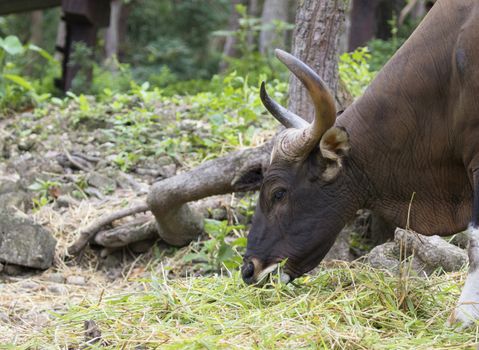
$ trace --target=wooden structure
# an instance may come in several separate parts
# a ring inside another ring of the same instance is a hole
[[[64,91],[70,90],[74,75],[79,71],[80,66],[69,64],[71,53],[75,43],[82,42],[94,49],[98,28],[109,26],[110,12],[110,0],[10,0],[0,0],[0,15],[4,15],[21,12],[25,12],[48,8],[50,7],[61,6],[63,14],[62,20],[64,20],[66,25],[66,35],[64,44],[56,49],[63,53],[62,68],[62,77],[56,81],[57,87]]]

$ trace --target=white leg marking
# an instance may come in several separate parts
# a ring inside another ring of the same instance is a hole
[[[474,228],[470,227],[469,230],[469,256],[470,262],[469,260],[470,269],[463,289],[456,308],[450,318],[450,323],[461,323],[463,328],[473,324],[474,322],[479,320],[479,228]]]

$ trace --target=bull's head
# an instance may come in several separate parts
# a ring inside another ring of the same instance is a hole
[[[354,194],[354,184],[350,173],[351,163],[349,157],[350,146],[347,131],[334,125],[336,118],[335,102],[322,79],[309,67],[291,55],[281,50],[276,50],[276,55],[304,85],[310,94],[315,107],[315,118],[312,124],[282,107],[268,96],[263,83],[261,87],[261,98],[268,111],[287,128],[275,137],[270,166],[265,173],[255,214],[249,235],[242,273],[244,281],[249,284],[256,283],[277,268],[280,262],[286,259],[280,280],[287,282],[314,268],[322,260],[333,244],[338,233],[353,216],[357,209],[358,201]]]

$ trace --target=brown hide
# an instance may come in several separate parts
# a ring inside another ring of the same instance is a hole
[[[362,97],[339,117],[336,124],[345,127],[350,136],[351,156],[358,165],[357,171],[365,172],[370,181],[369,193],[372,197],[368,206],[382,213],[385,218],[402,227],[406,226],[408,219],[408,209],[411,202],[410,227],[419,232],[429,235],[435,234],[446,235],[465,229],[471,217],[472,195],[472,170],[479,167],[479,1],[440,0],[433,8],[413,34],[381,71]]]

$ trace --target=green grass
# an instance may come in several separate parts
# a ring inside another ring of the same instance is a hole
[[[237,271],[230,277],[218,276],[167,280],[160,271],[152,280],[136,282],[143,286],[139,292],[105,296],[99,300],[88,300],[78,305],[71,305],[66,313],[57,315],[53,323],[26,343],[24,348],[77,348],[85,346],[83,324],[84,320],[94,320],[102,332],[102,346],[93,344],[90,348],[137,348],[188,349],[366,349],[472,349],[479,335],[477,328],[459,331],[446,327],[445,323],[459,295],[465,273],[435,275],[426,279],[410,277],[402,281],[386,272],[360,264],[342,264],[320,270],[318,274],[301,278],[293,285],[280,285],[273,282],[262,288],[244,286]]]

